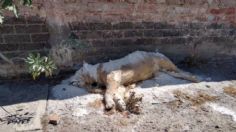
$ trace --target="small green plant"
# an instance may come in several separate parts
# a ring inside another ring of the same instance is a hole
[[[42,73],[44,73],[46,77],[52,76],[53,72],[56,68],[56,67],[52,59],[48,57],[45,56],[41,57],[39,53],[35,54],[28,54],[30,55],[26,58],[25,62],[27,63],[29,71],[31,74],[34,80],[39,77]]]
[[[12,11],[17,18],[18,16],[18,6],[20,5],[27,6],[31,6],[32,4],[32,0],[0,0],[0,24],[3,23],[4,16],[3,14],[4,10]]]

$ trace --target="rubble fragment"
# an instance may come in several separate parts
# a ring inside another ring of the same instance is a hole
[[[58,124],[60,119],[59,115],[58,115],[54,113],[54,114],[49,115],[48,119],[49,117],[49,124],[56,125]]]

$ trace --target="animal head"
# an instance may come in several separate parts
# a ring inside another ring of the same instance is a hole
[[[93,83],[96,83],[96,75],[93,75],[97,72],[94,70],[96,70],[94,66],[84,62],[83,65],[75,74],[71,79],[70,82],[72,85],[77,86],[84,88],[88,88],[92,86],[92,85],[96,85]]]

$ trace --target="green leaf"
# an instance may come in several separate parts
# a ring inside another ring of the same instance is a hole
[[[17,16],[18,18],[18,10],[16,6],[14,5],[10,6],[9,6],[4,9],[6,9],[13,12],[16,18]]]
[[[46,77],[51,76],[52,76],[53,70],[57,69],[56,68],[55,64],[52,59],[46,56],[42,56],[38,53],[36,54],[29,54],[29,55],[25,60],[26,64],[27,62],[29,72],[32,74],[33,79],[35,79],[41,75],[41,73],[44,73]]]
[[[3,22],[3,18],[4,18],[2,14],[1,15],[1,11],[6,10],[12,11],[14,13],[15,17],[18,17],[18,6],[16,5],[17,1],[16,3],[17,0],[0,0],[0,7],[1,5],[0,10],[0,24],[4,23]],[[32,0],[20,0],[22,5],[27,6],[33,5],[32,4]]]
[[[14,5],[13,8],[13,12],[16,18],[17,17],[18,19],[18,11],[19,13],[17,6]]]
[[[23,5],[28,6],[32,5],[32,0],[23,0]]]
[[[3,0],[2,7],[4,9],[8,7],[13,6],[13,0]]]
[[[4,17],[0,14],[0,24],[4,23],[3,22]]]

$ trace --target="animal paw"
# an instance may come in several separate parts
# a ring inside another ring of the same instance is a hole
[[[115,106],[115,102],[113,101],[113,97],[109,95],[106,95],[105,98],[105,106],[107,110],[108,108],[108,110],[113,108]]]
[[[109,110],[113,108],[115,105],[114,101],[110,102],[107,102],[105,106],[107,110],[108,109]]]
[[[126,104],[122,97],[118,95],[115,95],[114,99],[116,106],[116,108],[120,111],[125,111],[126,109]]]

